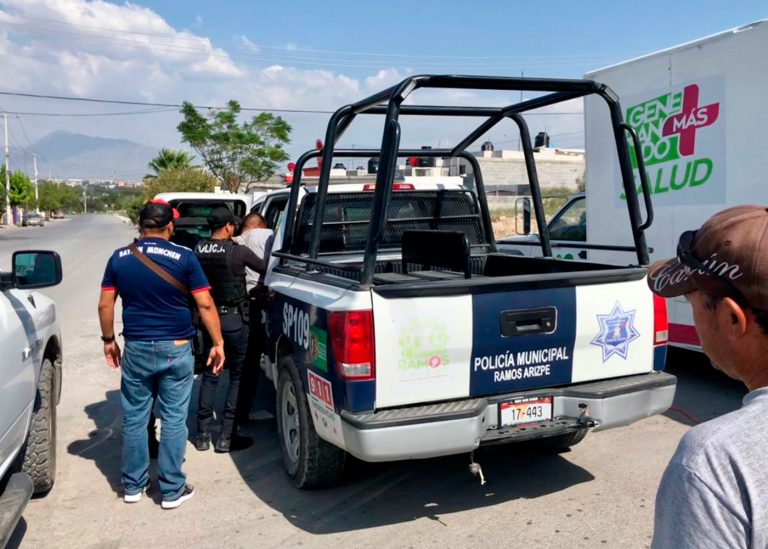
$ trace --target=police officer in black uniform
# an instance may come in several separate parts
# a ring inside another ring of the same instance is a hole
[[[264,274],[266,263],[247,247],[235,243],[232,238],[241,220],[229,208],[219,207],[212,212],[208,219],[212,232],[210,239],[200,240],[194,249],[211,286],[211,294],[219,312],[225,349],[225,368],[229,369],[229,384],[223,412],[221,433],[214,446],[215,452],[227,452],[245,449],[253,443],[252,439],[237,435],[236,420],[239,385],[248,347],[249,327],[249,297],[246,290],[245,277],[245,266]],[[199,451],[209,450],[211,442],[211,428],[215,398],[219,377],[207,368],[202,375],[197,419],[198,431],[195,444]]]

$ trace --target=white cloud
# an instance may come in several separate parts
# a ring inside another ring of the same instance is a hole
[[[260,67],[258,37],[239,36],[230,51],[214,45],[209,38],[189,31],[177,30],[152,10],[134,3],[114,4],[100,0],[0,0],[0,71],[14,76],[1,86],[8,91],[172,103],[187,100],[199,105],[222,105],[234,97],[245,107],[331,111],[392,86],[412,72],[383,67],[347,74],[321,68],[303,69],[286,62]],[[107,118],[64,118],[24,117],[24,122],[33,140],[56,129],[135,140],[155,147],[179,147],[178,112],[162,114]],[[440,139],[456,142],[461,134],[480,122],[476,120],[448,121],[421,118],[417,123],[404,123],[404,146],[436,145]],[[124,106],[40,101],[18,98],[0,97],[0,108],[17,111],[88,113],[133,110]],[[280,114],[295,128],[290,152],[294,156],[313,145],[316,138],[324,136],[329,114]],[[381,139],[381,117],[361,116],[341,142],[349,145],[377,147]],[[479,96],[466,90],[420,91],[413,95],[416,102],[444,102],[448,104],[472,104]],[[579,118],[549,116],[530,121],[534,136],[545,119],[549,133],[577,131],[573,122]],[[286,50],[300,49],[297,44],[288,44]],[[514,102],[515,98],[498,101],[502,104]]]
[[[402,80],[405,76],[400,74],[397,70],[389,68],[391,69],[385,69],[379,70],[376,74],[365,79],[365,85],[367,89],[375,90],[384,89],[393,85]]]
[[[97,0],[1,0],[0,5],[6,8],[0,12],[0,19],[16,34],[59,50],[102,56],[107,59],[128,59],[146,62],[163,62],[179,73],[189,70],[195,75],[207,70],[211,76],[238,76],[243,74],[225,51],[212,45],[210,39],[185,31],[176,31],[160,16],[148,8],[129,3],[119,5]]]

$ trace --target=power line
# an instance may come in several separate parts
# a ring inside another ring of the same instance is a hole
[[[0,95],[53,100],[111,104],[118,104],[139,106],[162,107],[172,109],[181,108],[182,104],[145,102],[141,101],[118,100],[95,98],[89,98],[15,92],[0,91]],[[241,111],[270,112],[304,114],[332,114],[336,111],[303,109],[279,109],[248,107],[241,107]],[[524,116],[532,116],[583,115],[583,111],[576,111],[572,112],[525,112]],[[29,113],[13,112],[7,111],[11,114],[23,114],[43,116],[69,116],[65,114]],[[210,106],[192,105],[198,109],[220,110],[227,108],[220,106]],[[149,114],[153,111],[144,111],[143,114]],[[156,112],[170,112],[157,110]]]
[[[610,55],[583,55],[577,54],[553,56],[527,56],[518,58],[501,56],[468,56],[434,55],[420,53],[410,54],[404,54],[339,50],[330,50],[289,46],[275,46],[253,43],[249,46],[239,41],[217,41],[217,43],[243,48],[254,48],[288,52],[288,53],[299,52],[356,56],[427,59],[447,59],[453,61],[452,66],[455,65],[455,60],[475,60],[484,62],[497,61],[535,63],[538,59],[550,62],[554,60],[561,61],[608,59],[615,57]],[[51,23],[57,25],[82,28],[111,33],[107,36],[98,34],[94,37],[114,40],[114,34],[134,35],[161,38],[179,41],[185,41],[198,45],[205,44],[213,49],[212,42],[209,38],[195,35],[188,32],[181,32],[173,30],[164,33],[129,30],[99,25],[91,25],[56,19],[30,16],[19,14],[12,16],[21,19]],[[69,31],[47,27],[37,27],[38,29],[61,33],[66,32],[73,33]],[[23,30],[29,30],[31,25],[23,23]],[[6,24],[15,25],[14,21],[6,21]],[[205,52],[211,52],[206,47]],[[631,57],[630,54],[623,57]],[[83,35],[88,33],[79,33]]]
[[[35,153],[35,151],[32,143],[29,137],[25,127],[22,120],[20,116],[16,115],[16,119],[17,119],[22,130],[26,140],[29,145],[29,146],[33,153]]]
[[[68,113],[44,112],[4,111],[9,114],[16,115],[31,116],[54,117],[106,117],[115,116],[136,115],[157,114],[173,112],[177,112],[177,108],[162,108],[157,108],[135,111],[97,113]]]
[[[25,155],[25,156],[30,154],[27,148],[22,146],[16,138],[12,129],[9,126],[9,133],[11,145],[18,150],[22,151]]]
[[[14,92],[0,91],[0,95],[55,100],[84,102],[141,106],[176,108],[181,108],[183,104],[165,103],[159,103],[139,101],[118,100],[51,95],[26,93],[22,92]],[[333,111],[302,109],[280,109],[241,107],[241,111],[276,112],[312,114],[333,114]],[[220,106],[208,106],[192,105],[196,108],[201,109],[217,110],[227,108]]]

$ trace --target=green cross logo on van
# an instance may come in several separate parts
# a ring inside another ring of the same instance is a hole
[[[719,155],[724,156],[724,140],[721,127],[721,101],[702,100],[702,84],[692,83],[633,104],[626,111],[626,120],[637,131],[641,144],[641,151],[650,183],[652,194],[656,195],[678,191],[693,191],[711,185]],[[708,97],[719,96],[718,91],[722,86],[720,81],[707,87]],[[633,167],[637,171],[637,151],[630,140],[630,154]],[[670,197],[669,202],[681,203],[681,199]],[[701,200],[683,200],[682,203],[695,203]],[[639,178],[636,173],[636,181],[640,193]],[[708,196],[703,202],[713,202]],[[711,190],[708,194],[722,194]]]

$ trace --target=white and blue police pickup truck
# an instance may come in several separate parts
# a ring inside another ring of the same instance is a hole
[[[543,438],[563,448],[581,441],[589,429],[600,430],[625,425],[666,410],[672,403],[677,379],[663,372],[666,354],[667,326],[665,302],[652,296],[645,282],[648,255],[643,232],[652,219],[651,203],[646,201],[644,222],[626,148],[633,131],[623,125],[618,101],[608,88],[592,81],[456,76],[416,76],[367,99],[341,108],[330,118],[323,151],[308,151],[298,161],[292,188],[262,197],[253,208],[272,221],[277,234],[266,278],[266,374],[275,384],[278,433],[286,470],[299,487],[327,485],[339,477],[348,454],[369,462],[426,458],[475,451],[479,446]],[[546,228],[536,169],[524,113],[590,94],[603,98],[608,106],[627,197],[624,207],[635,238],[637,265],[625,267],[555,259],[546,229],[539,237],[544,257],[533,258],[499,252],[494,238],[479,164],[466,150],[498,122],[511,121],[520,131],[537,222]],[[400,118],[405,115],[477,117],[479,125],[453,148],[424,150],[400,148]],[[403,100],[420,88],[491,90],[514,97],[522,90],[541,93],[525,102],[499,107],[417,105]],[[412,156],[462,158],[468,167],[464,184],[396,182],[397,159]],[[334,144],[356,116],[384,114],[385,124],[381,150],[334,149]],[[334,157],[380,158],[380,169],[370,183],[329,185],[328,172]],[[309,186],[300,181],[305,161],[323,155],[321,177]]]
[[[60,330],[55,303],[47,297],[33,290],[58,284],[62,279],[61,261],[57,253],[49,251],[17,251],[13,255],[11,272],[0,272],[0,355],[2,359],[0,366],[0,546],[4,548],[32,494],[45,494],[53,487],[56,468],[56,407],[60,399],[62,351]]]

